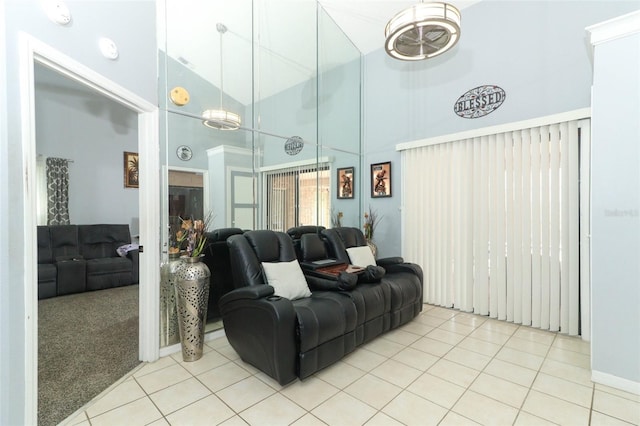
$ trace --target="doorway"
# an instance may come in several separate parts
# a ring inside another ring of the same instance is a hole
[[[50,235],[52,261],[60,254],[61,230],[78,228],[72,225],[118,224],[127,243],[137,241],[139,217],[138,189],[129,187],[123,175],[123,152],[138,152],[138,130],[136,113],[72,80],[35,62],[36,147],[38,163],[42,163],[42,179],[36,185],[41,212],[38,216],[39,235]],[[69,278],[68,262],[57,262],[57,279],[44,288],[39,281],[38,288],[38,424],[57,424],[129,372],[139,364],[139,326],[138,275],[106,282],[101,291],[88,291],[95,288],[96,275],[91,274],[92,285],[82,277]],[[54,182],[61,183],[59,194],[66,202],[69,228],[46,226],[59,223],[56,217],[48,218],[47,188]],[[67,164],[57,181],[55,163]],[[84,271],[89,265],[86,260],[75,264]],[[117,261],[117,255],[114,249],[111,258],[103,261]],[[72,245],[64,251],[70,255],[79,253],[72,253]],[[137,269],[137,258],[131,264]],[[79,241],[78,247],[86,245]],[[113,200],[119,200],[115,207]]]
[[[23,112],[21,116],[23,159],[24,192],[23,196],[25,245],[23,254],[25,275],[24,295],[25,305],[24,328],[26,334],[25,353],[28,358],[25,363],[25,416],[28,424],[37,423],[38,320],[37,285],[36,203],[37,193],[36,189],[35,70],[36,64],[46,67],[75,82],[123,106],[137,115],[138,125],[138,149],[141,160],[139,167],[140,184],[138,197],[139,203],[139,239],[142,246],[147,248],[140,257],[139,306],[139,360],[152,361],[159,357],[159,291],[158,287],[159,277],[159,179],[157,172],[159,165],[158,108],[140,97],[31,36],[24,35],[20,43],[21,63],[20,99]]]

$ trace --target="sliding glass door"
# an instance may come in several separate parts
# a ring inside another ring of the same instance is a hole
[[[284,232],[290,228],[303,225],[321,225],[326,226],[329,221],[330,214],[329,177],[329,164],[324,164],[285,168],[265,173],[266,191],[266,225],[267,229]]]

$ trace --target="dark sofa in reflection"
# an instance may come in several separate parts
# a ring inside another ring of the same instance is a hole
[[[211,273],[210,280],[210,287],[207,312],[207,321],[215,321],[221,318],[219,307],[219,301],[222,296],[235,288],[234,281],[230,266],[230,260],[229,249],[227,245],[227,240],[230,236],[242,234],[244,230],[237,228],[221,228],[205,233],[207,240],[203,261],[208,267]]]
[[[38,226],[37,230],[38,258],[38,298],[43,299],[63,295],[137,284],[139,280],[139,252],[131,242],[129,226],[124,224],[97,224],[93,225],[72,225]]]

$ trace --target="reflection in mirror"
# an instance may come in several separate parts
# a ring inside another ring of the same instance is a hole
[[[361,54],[315,0],[164,0],[159,2],[161,29],[165,40],[160,52],[161,98],[163,146],[165,150],[163,180],[166,184],[162,223],[167,230],[177,212],[199,211],[213,213],[210,229],[222,238],[224,230],[271,229],[281,231],[300,225],[332,226],[332,213],[343,212],[343,226],[359,226],[363,195],[361,154]],[[210,129],[203,125],[202,112],[222,107],[241,115],[242,126],[236,131]],[[198,171],[202,179],[202,190],[175,188],[168,173],[171,169]],[[354,167],[354,198],[338,199],[337,168]],[[224,274],[212,280],[210,293],[218,297],[233,286]],[[166,258],[170,236],[164,235],[163,253]],[[216,318],[207,330],[222,327]],[[193,205],[186,201],[190,198],[196,200]],[[224,239],[218,247],[225,248]]]
[[[361,77],[362,73],[360,52],[331,18],[322,7],[318,13],[318,123],[319,158],[331,158],[330,187],[331,197],[326,201],[320,198],[319,203],[320,211],[329,212],[331,218],[328,226],[338,225],[359,227],[361,222],[362,200],[366,199],[367,190],[365,186],[363,168],[361,160]],[[339,198],[339,187],[342,183],[338,173],[338,169],[354,169],[350,182],[353,198]]]
[[[352,227],[359,227],[361,215],[361,201],[367,193],[367,183],[362,181],[362,169],[359,153],[350,153],[339,149],[323,146],[320,151],[321,158],[332,158],[329,179],[329,187],[331,195],[328,200],[321,199],[319,207],[323,211],[327,211],[330,216],[327,227],[343,226]],[[353,169],[353,173],[350,180],[350,187],[354,198],[338,198],[340,187],[343,183],[340,177],[340,169]]]
[[[330,202],[330,158],[313,158],[308,161],[302,161],[286,163],[281,162],[271,167],[265,166],[260,169],[260,174],[263,185],[262,196],[262,205],[266,207],[264,214],[265,219],[264,228],[284,232],[293,227],[307,225],[318,225],[327,227],[330,220],[330,213],[328,209]]]
[[[168,191],[169,229],[170,229],[169,240],[169,247],[175,246],[175,238],[176,232],[181,228],[181,219],[204,220],[206,215],[209,210],[209,198],[204,196],[208,192],[208,172],[204,170],[173,167],[169,167],[168,182],[169,182]]]
[[[254,75],[255,89],[254,103],[256,119],[254,128],[269,133],[287,137],[296,135],[311,144],[317,143],[317,28],[316,24],[317,4],[315,0],[254,0],[254,7],[255,54],[256,75]],[[265,158],[266,166],[275,164],[269,158]]]

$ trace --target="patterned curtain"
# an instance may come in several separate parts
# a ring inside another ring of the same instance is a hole
[[[39,155],[36,160],[36,201],[37,221],[37,225],[47,225],[48,221],[47,206],[47,188],[46,165],[46,158]]]
[[[59,158],[47,158],[46,163],[47,185],[47,221],[48,225],[66,225],[70,223],[68,204],[69,197],[68,192],[69,183],[68,160]]]

